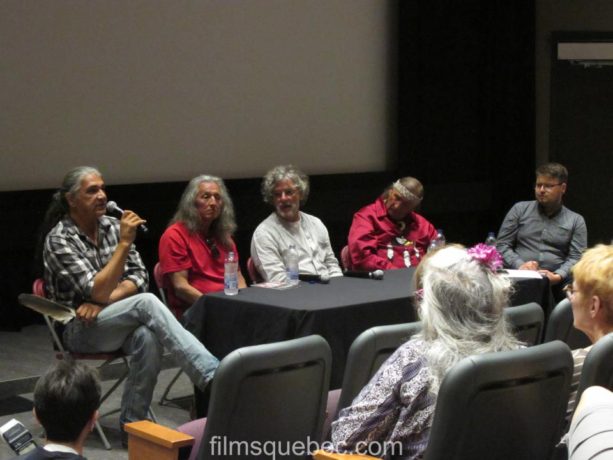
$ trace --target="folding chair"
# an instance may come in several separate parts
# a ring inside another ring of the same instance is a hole
[[[160,263],[158,261],[154,267],[153,273],[156,284],[162,301],[177,318],[180,316],[180,309],[172,308],[169,302],[169,298],[167,290],[171,288],[167,284],[167,279],[162,272]],[[191,398],[192,395],[173,398],[168,398],[168,395],[171,389],[183,372],[180,368],[166,387],[160,399],[159,404],[162,405],[177,405],[177,401],[184,400],[187,398]]]
[[[129,370],[129,363],[124,352],[120,350],[107,353],[79,353],[66,350],[55,328],[55,322],[65,323],[75,317],[75,311],[71,308],[53,301],[45,297],[44,280],[39,278],[33,282],[33,294],[20,294],[17,299],[21,305],[35,311],[43,316],[52,338],[53,345],[56,352],[56,359],[62,359],[71,358],[75,360],[87,360],[104,361],[97,367],[100,370],[119,360],[124,364],[124,370],[111,387],[102,395],[100,403],[102,405],[127,377]],[[111,451],[111,446],[99,422],[96,420],[95,427],[105,448]],[[149,414],[153,421],[157,420],[151,408]],[[116,412],[120,409],[115,409],[104,414],[103,416]]]

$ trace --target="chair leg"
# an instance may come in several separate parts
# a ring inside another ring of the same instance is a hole
[[[111,450],[111,446],[99,422],[97,420],[95,423],[95,427],[102,442],[106,450]]]
[[[178,379],[183,372],[180,368],[172,379],[167,386],[163,394],[160,399],[159,404],[163,406],[164,405],[168,405],[175,404],[178,400],[185,399],[192,395],[188,395],[184,397],[168,398],[168,395],[172,387]]]

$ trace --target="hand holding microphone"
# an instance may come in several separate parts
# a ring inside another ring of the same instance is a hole
[[[115,212],[119,213],[123,215],[126,212],[121,208],[119,207],[115,201],[108,201],[107,204],[107,212]],[[137,218],[142,221],[138,226],[138,227],[144,234],[148,233],[148,229],[145,224],[143,219],[141,219],[138,215],[134,214],[134,217]]]

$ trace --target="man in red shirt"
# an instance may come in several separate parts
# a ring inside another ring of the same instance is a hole
[[[418,265],[425,254],[431,241],[437,234],[435,227],[426,219],[414,211],[423,200],[423,186],[420,181],[412,177],[404,177],[391,184],[376,201],[355,213],[348,237],[348,244],[352,268],[360,270],[394,269]]]
[[[222,179],[213,176],[201,175],[191,180],[183,194],[176,213],[160,240],[159,247],[159,259],[162,273],[167,276],[172,287],[169,291],[169,302],[174,310],[182,312],[190,306],[205,293],[224,290],[224,261],[228,252],[233,251],[238,262],[238,252],[232,236],[236,228],[233,205]],[[239,271],[239,288],[247,287],[245,280]]]

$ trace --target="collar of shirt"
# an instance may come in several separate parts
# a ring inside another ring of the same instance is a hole
[[[60,444],[49,443],[44,446],[44,450],[51,452],[59,452],[72,453],[78,455],[80,454],[74,449],[68,446]]]

